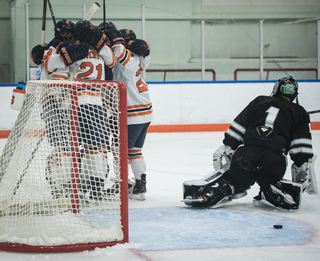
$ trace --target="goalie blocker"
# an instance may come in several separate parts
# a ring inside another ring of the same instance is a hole
[[[308,162],[304,163],[301,167],[298,168],[295,164],[292,164],[291,168],[292,180],[295,182],[302,184],[303,192],[307,192],[309,195],[318,194],[318,189],[314,166],[317,157],[315,154],[310,162]]]

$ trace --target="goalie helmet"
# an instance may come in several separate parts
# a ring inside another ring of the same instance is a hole
[[[130,45],[129,42],[132,41],[136,40],[136,36],[134,32],[135,31],[133,31],[129,29],[121,29],[120,32],[121,35],[125,41],[125,45],[128,46]]]
[[[55,38],[60,40],[63,41],[64,39],[68,41],[72,40],[74,34],[75,24],[69,20],[65,20],[65,19],[57,22],[57,23],[54,30],[55,30]]]
[[[295,79],[291,76],[287,77],[284,77],[278,80],[274,85],[272,93],[272,96],[283,96],[288,98],[291,102],[297,97],[298,93],[298,84]]]
[[[117,29],[114,23],[110,21],[111,22],[106,22],[105,24],[105,29],[104,27],[104,22],[100,23],[99,26],[99,30],[102,32],[104,32],[104,28],[105,30],[113,29],[117,30]]]

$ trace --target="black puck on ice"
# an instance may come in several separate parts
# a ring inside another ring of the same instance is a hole
[[[281,225],[274,225],[273,227],[276,229],[282,229],[284,227]]]

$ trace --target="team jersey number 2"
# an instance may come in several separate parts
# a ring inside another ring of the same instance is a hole
[[[136,87],[138,88],[140,94],[141,93],[147,91],[148,91],[148,85],[142,81],[141,74],[141,70],[139,69],[136,74],[137,77],[139,77],[139,79],[136,83]]]

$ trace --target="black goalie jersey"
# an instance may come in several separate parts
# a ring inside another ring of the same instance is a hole
[[[248,132],[254,132],[257,127],[265,126],[262,132],[265,131],[271,130],[273,138],[275,135],[278,137],[277,142],[271,143],[265,135],[263,138],[267,147],[278,151],[279,141],[283,146],[282,152],[286,154],[289,153],[296,165],[299,166],[308,161],[308,159],[313,157],[312,143],[310,129],[310,120],[309,115],[303,107],[299,105],[286,100],[280,97],[259,96],[252,101],[251,101],[245,109],[236,117],[227,131],[226,131],[223,143],[230,146],[232,149],[236,149],[240,144],[246,144],[246,139],[248,136],[253,137],[254,135],[248,135]],[[261,146],[261,142],[256,138],[256,145],[254,139],[250,139],[250,145],[254,145]]]

